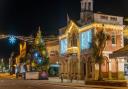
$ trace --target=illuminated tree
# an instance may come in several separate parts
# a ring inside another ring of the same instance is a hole
[[[34,61],[33,62],[35,65],[37,70],[46,70],[47,72],[48,68],[49,60],[45,45],[44,40],[42,37],[42,35],[40,29],[40,27],[37,33],[33,47],[33,55],[32,56]]]
[[[98,80],[103,80],[101,68],[101,66],[104,60],[103,54],[104,48],[105,50],[106,43],[109,39],[110,41],[110,35],[104,30],[106,29],[103,29],[100,31],[95,32],[95,34],[93,38],[93,57],[95,60],[95,62],[99,64],[99,75]]]

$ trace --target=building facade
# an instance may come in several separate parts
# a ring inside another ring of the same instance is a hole
[[[49,75],[52,76],[58,76],[59,74],[59,42],[58,37],[49,37],[51,38],[46,38],[46,43],[45,41],[46,45],[46,49],[48,54],[50,66],[49,64]]]
[[[97,32],[103,29],[105,29],[107,33],[109,33],[111,37],[111,40],[107,41],[106,46],[103,52],[104,56],[104,60],[105,59],[102,65],[102,71],[104,79],[124,79],[124,62],[123,64],[124,59],[113,59],[109,58],[109,54],[113,53],[112,52],[117,50],[123,47],[124,46],[123,37],[123,17],[117,16],[108,15],[99,13],[94,13],[93,10],[93,0],[81,0],[81,7],[80,20],[76,22],[75,22],[71,20],[66,24],[68,25],[60,29],[59,30],[59,34],[60,54],[60,60],[61,64],[60,69],[60,73],[63,73],[64,77],[65,78],[70,79],[72,75],[73,77],[71,78],[76,79],[84,79],[84,78],[92,80],[97,80],[98,78],[98,73],[99,69],[98,68],[98,64],[94,63],[92,53],[93,51],[92,44],[94,40],[93,39],[94,34],[95,36],[95,31],[97,31]]]

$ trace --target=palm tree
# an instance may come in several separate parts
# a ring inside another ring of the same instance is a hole
[[[106,41],[110,40],[110,35],[104,30],[106,29],[101,29],[103,30],[97,31],[95,29],[93,40],[93,57],[95,61],[95,63],[98,63],[99,65],[99,73],[98,80],[103,80],[101,66],[104,60],[103,55],[103,50],[104,50],[106,45]]]

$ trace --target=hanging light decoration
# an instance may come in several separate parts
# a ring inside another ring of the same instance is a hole
[[[12,45],[13,44],[16,42],[16,37],[12,35],[10,36],[9,37],[9,41]]]

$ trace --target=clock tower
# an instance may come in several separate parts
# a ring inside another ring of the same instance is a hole
[[[93,20],[93,0],[81,0],[81,11],[80,16],[81,22],[83,25],[91,23]]]

